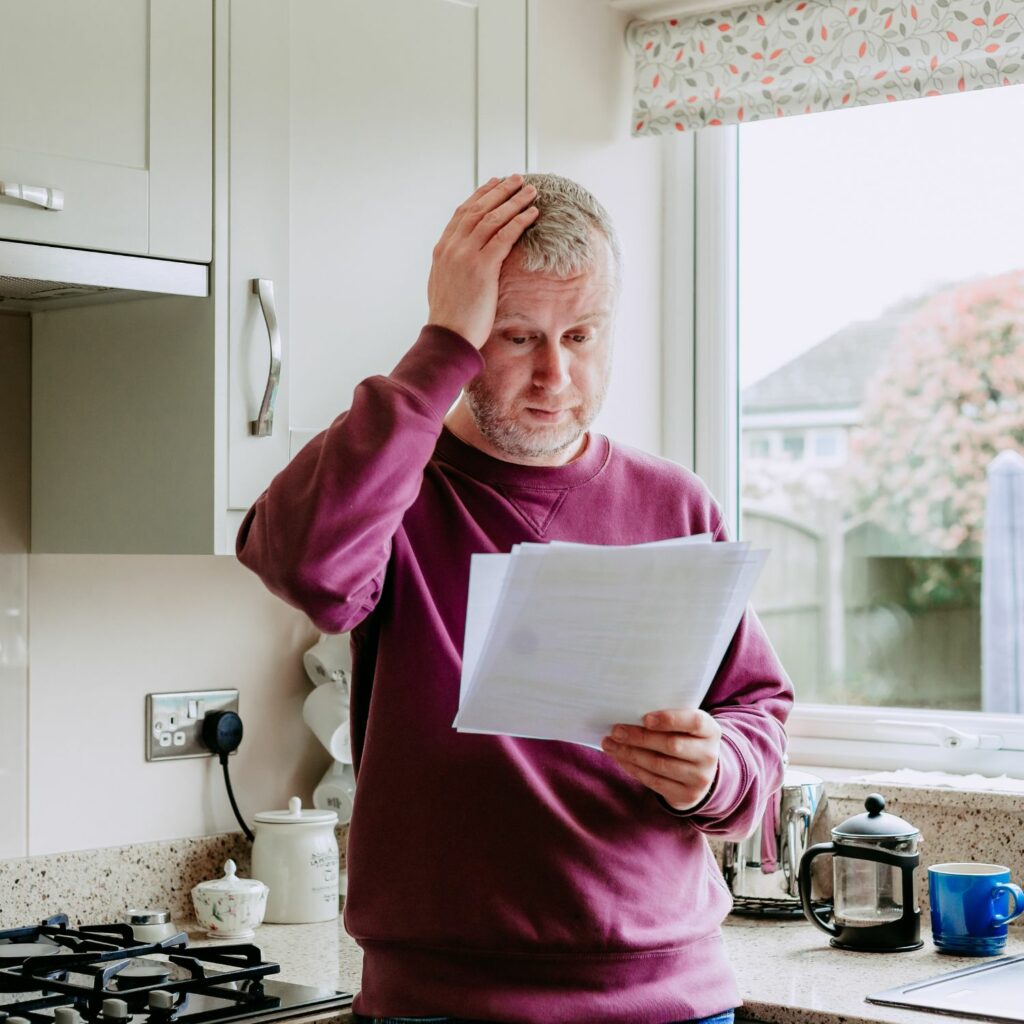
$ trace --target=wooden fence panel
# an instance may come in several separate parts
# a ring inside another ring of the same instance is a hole
[[[822,592],[822,539],[819,534],[798,522],[770,512],[744,507],[742,537],[756,548],[767,547],[770,554],[750,600],[780,659],[793,681],[800,701],[812,703],[825,699],[821,690],[823,665],[827,664],[827,652],[824,642],[824,596]]]

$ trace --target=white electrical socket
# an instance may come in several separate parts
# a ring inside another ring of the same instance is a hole
[[[208,712],[229,710],[237,713],[239,693],[237,689],[147,694],[146,699],[146,761],[216,756],[201,742],[202,719]]]

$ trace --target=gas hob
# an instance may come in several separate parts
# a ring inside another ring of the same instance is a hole
[[[269,979],[281,969],[278,964],[264,961],[259,948],[251,944],[223,944],[191,948],[184,932],[155,943],[139,943],[128,925],[102,924],[70,928],[67,915],[57,915],[35,926],[0,931],[0,1024],[219,1024],[225,1022],[277,1021],[292,1017],[322,1015],[351,1006],[353,994]]]

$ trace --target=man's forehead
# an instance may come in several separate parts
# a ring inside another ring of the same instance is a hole
[[[532,314],[528,312],[513,308],[504,309],[499,306],[495,319],[495,324],[530,322],[534,322],[536,314]],[[606,308],[599,308],[571,318],[575,323],[602,322],[610,318],[612,312]]]
[[[509,267],[507,263],[500,276],[496,316],[496,321],[513,320],[533,320],[555,306],[564,315],[577,320],[607,318],[615,305],[615,286],[604,267],[591,265],[577,274],[561,277],[542,271],[526,271],[516,265]]]

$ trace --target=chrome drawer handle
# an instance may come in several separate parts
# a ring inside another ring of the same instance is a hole
[[[267,382],[260,410],[257,419],[250,422],[250,434],[259,437],[268,437],[272,435],[274,410],[281,372],[282,346],[278,320],[274,298],[273,281],[268,279],[252,279],[252,291],[258,296],[268,333],[270,346],[270,364]]]
[[[0,181],[0,195],[19,200],[51,210],[60,211],[64,208],[64,194],[61,189],[20,184]]]

